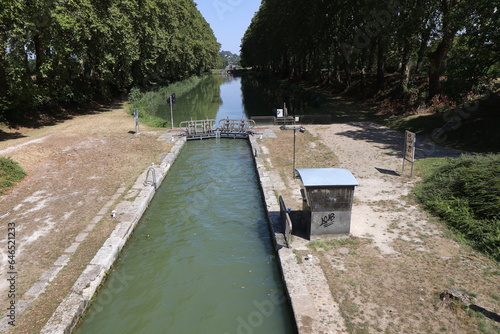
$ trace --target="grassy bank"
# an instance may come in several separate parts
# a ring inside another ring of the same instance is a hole
[[[26,174],[22,167],[16,162],[10,159],[11,158],[0,157],[0,195],[4,194],[7,190],[14,186],[17,182],[23,179],[26,175]]]
[[[132,89],[129,94],[129,100],[131,103],[129,113],[133,115],[134,108],[138,110],[139,118],[141,122],[153,127],[170,127],[170,121],[158,116],[159,115],[170,115],[170,107],[167,101],[171,94],[175,93],[177,99],[178,98],[198,85],[203,78],[199,76],[193,76],[185,80],[166,86],[157,88],[156,90],[146,92],[142,92],[137,88]]]
[[[456,232],[457,238],[490,256],[500,262],[500,216],[498,212],[500,205],[500,154],[485,156],[465,156],[455,159],[426,159],[418,161],[418,167],[423,177],[423,182],[415,188],[416,195],[429,210],[441,217],[450,228]]]

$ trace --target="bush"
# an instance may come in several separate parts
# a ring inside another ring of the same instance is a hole
[[[428,209],[444,219],[447,224],[475,248],[500,261],[500,217],[498,209],[500,208],[500,154],[485,156],[463,156],[456,159],[445,159],[425,173],[423,182],[415,188],[416,195]]]
[[[9,158],[0,157],[0,195],[5,193],[5,191],[14,186],[16,182],[20,181],[27,175],[20,165]]]

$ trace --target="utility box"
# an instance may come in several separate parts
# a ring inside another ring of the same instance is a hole
[[[335,168],[307,168],[305,169],[296,169],[303,185],[301,191],[303,199],[303,208],[306,224],[307,235],[338,234],[350,234],[351,214],[355,186],[359,185],[356,179],[351,172],[345,169]]]

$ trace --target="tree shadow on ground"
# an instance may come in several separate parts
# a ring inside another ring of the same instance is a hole
[[[331,110],[332,123],[346,123],[351,122],[370,121],[374,121],[377,117],[376,112],[375,105],[367,103],[360,102],[356,100],[338,96],[331,99],[325,104],[325,108],[329,108]]]
[[[63,107],[42,111],[32,111],[30,112],[14,111],[7,115],[6,116],[6,122],[9,128],[17,129],[23,127],[33,129],[56,125],[72,119],[78,116],[99,114],[104,113],[123,106],[124,101],[117,101],[104,104],[94,103],[82,106],[72,105],[74,106]]]
[[[389,129],[375,123],[367,122],[357,122],[355,123],[349,123],[349,125],[359,128],[355,130],[350,130],[338,133],[337,135],[344,136],[356,140],[366,141],[367,142],[377,144],[378,148],[385,150],[387,155],[394,156],[402,155],[404,135],[403,133]]]
[[[350,130],[338,133],[338,135],[347,137],[356,140],[360,140],[376,144],[377,147],[384,150],[387,155],[403,158],[404,140],[404,132],[390,129],[372,122],[356,122],[349,125],[359,128],[355,130]],[[446,157],[456,157],[465,152],[459,150],[443,147],[438,145],[424,135],[418,135],[417,140],[415,154],[415,159],[421,159],[433,157],[443,158]]]
[[[0,141],[12,140],[13,139],[23,138],[27,136],[25,136],[18,132],[12,132],[14,133],[7,132],[0,130]]]

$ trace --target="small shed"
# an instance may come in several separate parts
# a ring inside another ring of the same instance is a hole
[[[354,188],[360,184],[349,170],[338,168],[304,168],[302,169],[296,169],[303,185],[301,191],[303,199],[303,209],[305,214],[307,231],[309,235],[334,234],[350,234],[351,213],[354,195]]]

